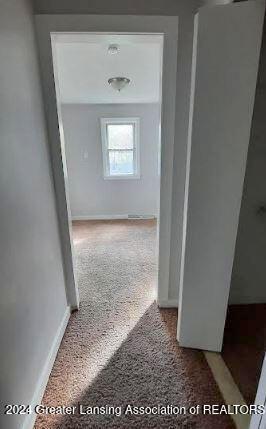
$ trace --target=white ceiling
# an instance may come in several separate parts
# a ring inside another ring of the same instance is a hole
[[[52,34],[54,61],[57,72],[60,103],[155,103],[160,101],[160,86],[161,64],[163,35],[133,35],[75,34]],[[114,90],[108,83],[108,78],[117,76],[130,78],[130,84],[120,92]],[[108,53],[108,46],[115,43],[119,46],[119,51],[116,55]]]

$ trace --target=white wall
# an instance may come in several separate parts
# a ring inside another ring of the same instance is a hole
[[[105,216],[134,214],[147,215],[158,215],[160,181],[158,173],[159,133],[160,108],[158,104],[123,104],[119,105],[85,104],[63,104],[62,109],[62,116],[65,140],[69,187],[70,205],[73,218],[85,218],[91,216]],[[140,179],[107,180],[103,179],[103,166],[100,121],[104,117],[140,117]],[[88,158],[84,159],[84,155],[87,151]]]
[[[266,303],[266,267],[265,263],[266,247],[266,214],[260,207],[266,207],[266,183],[265,179],[266,165],[266,146],[265,142],[266,130],[265,111],[266,113],[266,28],[264,22],[264,32],[260,60],[252,124],[244,186],[240,214],[234,261],[231,284],[230,297],[230,303]]]
[[[255,92],[264,12],[264,3],[259,1],[247,1],[224,6],[202,8],[195,19],[195,33],[193,59],[193,70],[190,125],[190,170],[187,177],[187,196],[185,210],[187,221],[184,225],[186,229],[185,244],[185,251],[183,255],[183,270],[181,294],[181,307],[179,311],[179,339],[180,345],[216,351],[221,350],[230,284],[243,183],[244,178]]]
[[[0,23],[0,56],[1,60],[0,75],[0,196],[1,200],[0,211],[0,261],[1,283],[0,318],[0,365],[1,403],[20,404],[30,404],[57,331],[67,307],[53,184],[50,167],[40,85],[31,8],[28,0],[2,0],[1,4]],[[24,416],[3,416],[1,408],[0,427],[8,429],[21,429]]]

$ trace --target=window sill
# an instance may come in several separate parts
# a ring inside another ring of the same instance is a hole
[[[140,179],[140,175],[119,175],[115,176],[104,176],[104,180],[136,180]]]

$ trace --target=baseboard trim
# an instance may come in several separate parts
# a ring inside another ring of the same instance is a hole
[[[223,397],[225,404],[228,405],[236,404],[241,405],[247,405],[240,391],[233,378],[220,353],[205,351],[204,352],[205,357],[215,380]],[[244,429],[249,428],[250,419],[250,415],[246,414],[232,414],[231,417],[235,424],[236,429]]]
[[[168,300],[160,301],[158,299],[158,303],[157,301],[159,308],[178,308],[178,300],[176,299],[172,299]]]
[[[138,215],[135,217],[131,215],[82,215],[80,216],[72,216],[72,221],[85,220],[114,220],[135,219],[133,220],[138,219],[142,220],[145,219],[154,219],[158,217],[155,215]]]
[[[42,399],[54,362],[61,342],[70,317],[70,309],[68,306],[60,324],[46,360],[42,370],[34,393],[31,402],[32,408],[33,410],[36,405],[41,404]],[[32,414],[27,415],[22,426],[22,429],[33,429],[34,425],[37,415],[33,412]]]

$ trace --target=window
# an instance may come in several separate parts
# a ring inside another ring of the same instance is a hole
[[[140,178],[139,165],[139,118],[102,118],[101,121],[102,143],[103,155],[104,177],[107,179],[111,179]]]

